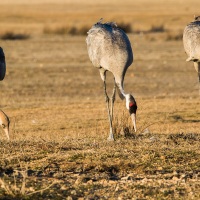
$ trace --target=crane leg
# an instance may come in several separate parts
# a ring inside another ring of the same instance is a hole
[[[194,66],[198,74],[199,90],[199,96],[200,94],[200,63],[198,62],[194,62]]]
[[[114,82],[113,94],[112,92],[111,103],[111,119],[113,122],[113,111],[114,105],[116,94],[116,85]]]
[[[110,141],[114,141],[113,129],[112,124],[112,117],[110,111],[109,103],[110,99],[108,96],[106,89],[106,83],[104,79],[104,92],[107,105],[108,116],[109,120],[110,127],[110,131],[108,139]]]

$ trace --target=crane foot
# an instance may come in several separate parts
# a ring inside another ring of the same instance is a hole
[[[106,139],[109,141],[114,141],[114,137],[112,133],[110,133],[108,138]]]

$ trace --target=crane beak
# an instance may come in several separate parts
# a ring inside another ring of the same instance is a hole
[[[9,133],[9,127],[5,127],[7,128],[4,128],[4,131],[6,135],[8,140],[10,140]]]
[[[131,116],[131,117],[133,124],[135,132],[137,131],[136,126],[136,113],[132,113]]]

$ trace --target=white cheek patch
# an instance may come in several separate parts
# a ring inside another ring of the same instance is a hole
[[[126,107],[129,111],[129,102],[126,101]]]
[[[129,101],[126,97],[126,107],[129,111]]]
[[[129,106],[130,98],[130,94],[126,94],[125,96],[126,102],[126,107],[129,111]]]

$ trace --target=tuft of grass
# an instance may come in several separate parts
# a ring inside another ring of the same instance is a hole
[[[183,34],[179,32],[180,33],[168,33],[166,37],[166,41],[178,41],[182,40],[183,36]]]
[[[44,26],[43,33],[46,34],[51,34],[66,35],[64,34],[73,35],[86,35],[88,30],[89,30],[89,27],[85,26],[80,27],[72,26],[68,26],[52,27],[46,26],[45,28]]]
[[[91,27],[92,26],[84,25],[80,26],[76,26],[72,25],[73,26],[67,25],[64,25],[60,26],[54,26],[56,27],[50,26],[45,26],[43,29],[43,33],[46,34],[51,34],[66,35],[64,34],[73,35],[86,35],[88,31]],[[130,23],[120,22],[122,23],[117,23],[117,26],[123,30],[127,33],[132,33],[132,28]]]
[[[169,31],[161,32],[152,32],[148,31],[147,33],[146,31],[145,38],[149,41],[155,41],[159,40],[166,41],[181,41],[183,37],[183,34],[180,32],[173,32]]]
[[[4,40],[25,40],[30,38],[30,35],[28,34],[20,33],[16,33],[9,31],[5,33],[0,36],[1,39]]]
[[[166,30],[164,27],[164,25],[152,25],[151,29],[147,32],[152,33],[156,33],[165,32]]]
[[[122,109],[120,112],[120,114],[116,114],[113,122],[113,128],[115,135],[117,138],[120,137],[127,137],[134,136],[134,132],[133,127],[130,116],[129,115],[127,111],[128,110]]]
[[[132,27],[130,23],[120,22],[122,23],[117,23],[117,26],[123,30],[127,33],[132,33],[133,32]]]
[[[27,186],[28,178],[27,170],[23,171],[14,170],[14,172],[11,177],[5,174],[0,178],[0,183],[2,191],[1,192],[6,194],[7,195],[11,198],[20,198],[20,199],[24,197],[28,198],[28,196],[31,196],[36,193],[40,193],[46,190],[55,185],[59,181],[55,180],[49,184],[49,185],[42,188],[42,185],[40,189],[33,188],[29,182],[29,186]],[[32,185],[34,185],[33,183]]]

